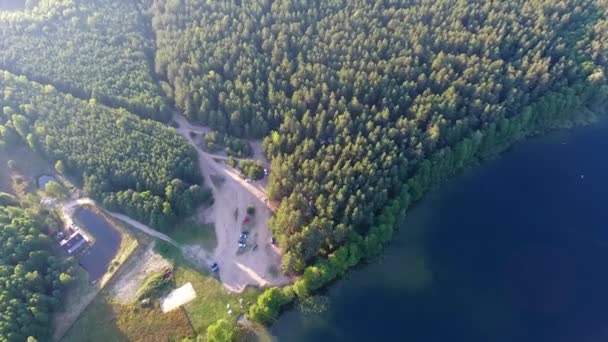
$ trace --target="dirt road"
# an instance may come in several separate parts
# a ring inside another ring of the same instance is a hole
[[[190,135],[191,131],[197,134],[205,134],[209,132],[209,128],[205,127],[195,126],[190,123],[181,115],[175,114],[173,120],[180,126],[175,129],[176,133],[187,139],[190,144],[198,151],[199,157],[206,164],[201,164],[201,171],[207,169],[213,172],[205,173],[205,181],[212,181],[207,179],[210,174],[219,175],[225,178],[229,178],[243,187],[248,191],[256,196],[260,201],[265,202],[267,198],[266,189],[256,182],[252,183],[248,183],[235,172],[235,170],[224,164],[220,165],[215,160],[221,160],[225,161],[229,157],[211,154],[202,150]],[[257,160],[260,160],[266,169],[269,169],[269,164],[267,160],[261,156],[261,151],[256,151],[255,155],[262,158]],[[232,158],[236,160],[247,160],[240,158]],[[253,144],[259,148],[261,144]]]
[[[149,227],[125,215],[104,210],[110,216],[124,222],[150,236],[167,242],[179,248],[185,256],[203,267],[209,267],[211,263],[216,262],[220,265],[219,276],[225,287],[234,292],[242,292],[248,285],[258,286],[281,285],[288,284],[292,280],[280,273],[281,255],[270,244],[271,234],[267,225],[271,211],[268,206],[265,190],[260,184],[248,183],[223,163],[218,163],[214,159],[222,160],[226,158],[203,152],[197,145],[189,133],[194,132],[198,134],[208,132],[208,128],[198,127],[190,124],[181,116],[177,116],[175,120],[180,126],[174,130],[193,145],[199,156],[199,165],[206,184],[213,191],[214,205],[208,211],[207,220],[214,223],[218,245],[212,253],[204,250],[199,246],[181,246],[168,236]],[[72,214],[77,207],[83,205],[94,205],[101,209],[93,199],[85,198],[68,200],[60,206],[67,225],[72,224]],[[240,234],[245,230],[249,232],[247,243],[248,247],[240,251],[238,243]],[[243,224],[248,207],[254,207],[255,213],[248,224]],[[212,180],[212,176],[225,180],[216,185]]]
[[[267,204],[267,196],[264,188],[258,184],[248,183],[223,163],[219,163],[214,160],[223,160],[227,157],[212,155],[200,149],[192,137],[191,133],[203,134],[209,132],[208,128],[191,125],[182,115],[175,115],[174,120],[178,125],[176,132],[183,137],[195,148],[199,155],[200,168],[207,184],[213,190],[214,204],[209,211],[207,220],[213,222],[216,230],[218,245],[213,254],[213,258],[220,266],[220,278],[225,287],[232,291],[240,292],[249,285],[262,286],[286,284],[290,282],[289,278],[280,273],[281,255],[269,245],[271,234],[267,226],[267,222],[271,212]],[[249,231],[248,246],[244,251],[239,251],[238,242],[240,234],[244,230]],[[255,213],[249,224],[243,224],[248,206],[254,206]],[[211,180],[212,176],[223,178],[224,182],[216,185]],[[254,251],[253,245],[257,246]]]

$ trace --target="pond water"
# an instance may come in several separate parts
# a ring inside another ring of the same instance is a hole
[[[86,231],[93,235],[94,242],[79,259],[79,263],[89,273],[91,281],[95,281],[101,278],[107,271],[112,261],[119,250],[122,239],[121,234],[104,218],[91,210],[87,208],[82,208],[76,212],[74,219],[78,222],[83,225]]]
[[[421,342],[465,341],[469,342],[608,341],[608,203],[606,199],[608,192],[608,123],[594,125],[520,143],[498,160],[488,162],[431,193],[411,210],[394,241],[386,250],[382,260],[360,268],[332,286],[323,294],[330,298],[330,307],[324,314],[304,315],[294,310],[286,312],[270,331],[281,341],[356,341],[387,340]]]
[[[25,7],[26,0],[0,0],[0,11],[12,11],[23,10]]]
[[[57,182],[56,178],[52,176],[48,175],[43,175],[38,178],[38,188],[44,190],[47,183],[48,184],[50,182]]]

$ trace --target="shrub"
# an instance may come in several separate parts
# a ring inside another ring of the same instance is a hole
[[[146,298],[157,299],[162,297],[171,291],[173,287],[173,279],[170,273],[159,272],[151,275],[146,279],[141,287],[136,294],[136,299],[139,301]]]
[[[207,328],[207,341],[212,342],[232,342],[234,338],[235,334],[235,325],[230,323],[225,319],[221,319],[216,322]]]

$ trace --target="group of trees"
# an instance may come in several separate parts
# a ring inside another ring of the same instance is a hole
[[[149,23],[142,13],[137,1],[107,0],[70,0],[60,1],[40,0],[36,6],[30,4],[24,12],[0,12],[0,68],[24,75],[34,80],[52,84],[62,91],[69,92],[83,98],[92,97],[105,104],[124,107],[140,115],[156,119],[169,119],[170,111],[165,108],[161,92],[153,73],[151,63],[154,53],[154,42]]]
[[[268,73],[270,63],[268,54],[260,50],[260,44],[265,40],[269,45],[274,37],[262,36],[262,30],[268,31],[271,20],[268,10],[270,1],[248,1],[150,0],[153,4],[151,8],[153,28],[156,34],[157,46],[155,65],[156,71],[168,84],[163,87],[190,120],[206,124],[217,130],[239,136],[250,136],[261,137],[273,126],[279,124],[280,108],[275,112],[269,110],[268,101],[269,78]]]
[[[94,100],[84,101],[57,91],[51,86],[45,86],[29,81],[24,76],[15,76],[7,72],[0,72],[0,145],[9,145],[24,142],[50,160],[57,161],[61,169],[81,180],[87,193],[101,200],[107,208],[124,212],[157,228],[166,228],[178,219],[191,214],[198,204],[210,199],[211,193],[199,185],[201,179],[196,151],[172,130],[155,121],[141,119],[123,109],[112,109],[98,103]]]
[[[0,66],[55,85],[59,90],[94,99],[87,102],[5,72],[0,74],[0,149],[22,141],[82,180],[86,191],[101,199],[106,207],[117,209],[157,227],[168,226],[210,196],[197,184],[200,179],[195,152],[171,130],[153,121],[141,120],[123,109],[112,109],[96,102],[125,107],[145,117],[165,119],[161,95],[147,64],[153,41],[146,23],[149,14],[156,39],[155,72],[161,80],[160,87],[189,118],[208,125],[222,133],[243,137],[265,137],[263,147],[272,164],[268,190],[270,199],[282,201],[269,224],[283,251],[283,270],[303,275],[294,285],[266,291],[248,313],[253,319],[270,323],[286,303],[305,296],[341,275],[363,259],[377,255],[392,236],[395,225],[409,204],[422,196],[431,187],[478,160],[492,156],[527,135],[592,119],[593,113],[581,108],[605,106],[608,30],[605,0],[547,0],[477,1],[253,0],[225,1],[189,0],[144,0],[137,2],[110,0],[46,0],[22,13],[0,13]],[[228,146],[237,140],[213,133],[205,142],[241,151],[245,147]],[[210,339],[232,336],[224,321],[211,328]],[[251,179],[263,171],[261,165],[245,161],[239,165]]]
[[[230,2],[195,0],[152,0],[153,27],[157,36],[156,71],[169,84],[175,104],[192,119],[231,134],[256,137],[268,134],[263,145],[272,162],[268,196],[282,203],[269,224],[284,251],[284,271],[301,272],[321,256],[324,260],[339,247],[367,236],[379,213],[432,155],[490,127],[502,129],[501,123],[520,114],[543,95],[568,89],[579,83],[592,82],[600,88],[604,81],[606,25],[602,24],[604,2],[599,0],[432,1],[296,0],[246,0]],[[555,103],[547,103],[532,116],[549,112]],[[498,139],[486,138],[488,145],[501,145]]]
[[[53,256],[50,251],[51,241],[42,232],[44,218],[15,206],[0,206],[0,341],[13,342],[25,341],[30,335],[41,340],[48,340],[50,336],[50,318],[53,311],[60,303],[65,286],[71,282],[71,264],[68,260]]]
[[[236,138],[232,136],[215,131],[211,131],[203,136],[203,142],[206,149],[210,152],[215,152],[221,149],[228,155],[240,158],[249,157],[253,156],[253,150],[249,142],[243,139]]]
[[[240,160],[238,163],[238,167],[241,171],[244,177],[250,179],[254,180],[258,180],[263,179],[265,175],[263,166],[260,160],[256,161],[246,159],[248,160]]]
[[[398,195],[389,200],[375,219],[365,236],[358,235],[328,255],[325,259],[317,260],[315,264],[305,268],[301,278],[291,285],[280,288],[270,288],[260,295],[256,303],[250,307],[248,318],[268,325],[276,320],[284,306],[296,300],[304,300],[315,291],[342,276],[351,268],[363,260],[372,259],[380,255],[385,244],[391,240],[396,226],[403,218],[409,206],[423,196],[428,190],[481,160],[493,156],[507,148],[515,142],[528,136],[559,128],[567,128],[574,125],[585,124],[596,120],[596,112],[588,109],[605,111],[608,101],[608,86],[592,82],[587,84],[580,83],[559,92],[550,92],[531,105],[524,107],[521,115],[502,119],[496,124],[493,123],[473,133],[453,146],[444,147],[423,161],[415,173],[398,190]]]

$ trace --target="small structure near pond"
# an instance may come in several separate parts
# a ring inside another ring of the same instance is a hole
[[[88,245],[88,239],[79,232],[75,232],[68,237],[64,239],[59,243],[66,252],[71,255],[78,252]]]

